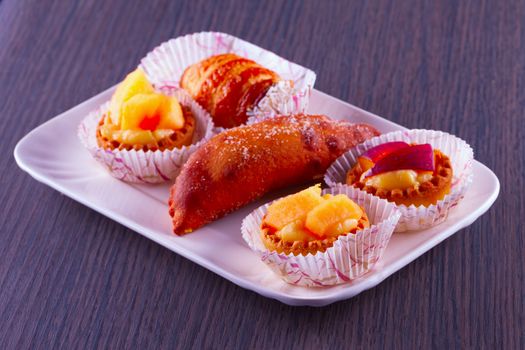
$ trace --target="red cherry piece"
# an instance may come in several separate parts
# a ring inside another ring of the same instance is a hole
[[[145,116],[140,123],[139,126],[141,129],[146,130],[154,131],[157,127],[160,121],[160,114],[156,114],[152,116]]]

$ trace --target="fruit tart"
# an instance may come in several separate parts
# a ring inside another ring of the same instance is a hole
[[[436,203],[445,197],[450,191],[453,174],[452,166],[449,157],[429,144],[411,144],[401,141],[391,141],[371,148],[357,158],[357,162],[347,173],[346,183],[370,193],[400,205],[428,206]]]
[[[370,227],[370,223],[367,215],[361,207],[344,194],[326,194],[322,197],[320,185],[317,185],[278,200],[269,206],[261,225],[261,233],[263,242],[268,249],[280,253],[298,255],[314,254],[326,251],[340,235],[354,234],[358,231]]]
[[[107,149],[117,149],[153,151],[159,150],[164,151],[191,145],[195,128],[195,118],[189,106],[182,106],[176,97],[156,92],[153,87],[148,81],[142,70],[137,69],[129,74],[117,88],[111,99],[109,109],[101,118],[97,130],[97,141],[100,147]]]
[[[371,195],[352,187],[342,185],[321,191],[317,185],[260,207],[247,216],[242,223],[241,230],[243,238],[250,248],[275,272],[285,281],[292,284],[311,287],[320,287],[349,282],[371,270],[383,254],[401,214],[395,204]]]
[[[213,124],[208,114],[182,90],[163,87],[155,89],[140,68],[128,75],[117,87],[110,100],[85,118],[79,126],[78,134],[81,141],[97,161],[104,165],[115,178],[130,182],[157,183],[175,179],[184,163],[201,142],[212,136]]]
[[[444,132],[432,130],[404,130],[383,134],[354,147],[341,156],[330,166],[325,175],[325,182],[331,187],[338,185],[351,186],[396,204],[402,214],[395,232],[400,232],[425,229],[441,223],[448,217],[449,211],[459,203],[472,183],[473,150],[464,140]]]

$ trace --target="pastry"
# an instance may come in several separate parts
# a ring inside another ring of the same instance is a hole
[[[329,194],[321,195],[321,187],[317,185],[292,195],[283,198],[276,201],[269,206],[261,224],[261,239],[268,250],[286,254],[301,255],[313,254],[326,251],[340,235],[354,234],[358,231],[371,227],[365,210],[344,194],[333,195]]]
[[[183,73],[180,80],[180,86],[188,92],[203,108],[209,112],[216,126],[227,128],[238,126],[246,122],[248,116],[247,114],[266,93],[271,86],[281,80],[278,74],[250,60],[231,53],[212,56],[190,66]]]
[[[98,145],[105,149],[156,151],[157,150],[164,151],[191,145],[196,122],[191,109],[187,106],[181,105],[176,97],[164,95],[155,91],[153,87],[148,81],[142,70],[138,69],[128,75],[125,79],[117,88],[111,99],[109,109],[101,118],[96,132]]]
[[[347,173],[346,183],[399,205],[411,206],[410,205],[427,207],[436,203],[443,198],[450,192],[453,173],[451,162],[449,158],[439,150],[434,148],[429,144],[411,144],[401,141],[383,143],[370,149],[358,157],[357,162]]]
[[[213,137],[196,151],[186,163],[172,188],[169,203],[169,212],[173,220],[173,229],[176,234],[183,234],[196,229],[207,223],[217,219],[273,190],[299,184],[322,177],[329,165],[345,151],[362,142],[380,133],[374,128],[366,124],[353,124],[348,122],[336,121],[321,115],[296,115],[276,117],[257,123],[227,130]]]

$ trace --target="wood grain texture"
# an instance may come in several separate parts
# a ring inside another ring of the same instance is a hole
[[[525,118],[525,4],[521,1],[341,1],[221,1],[98,1],[4,0],[0,1],[0,144],[4,154],[0,160],[0,349],[49,348],[324,348],[525,348],[525,247],[524,230]],[[473,145],[476,158],[495,171],[503,185],[498,200],[488,213],[378,286],[354,298],[323,308],[293,308],[249,292],[144,238],[30,178],[17,167],[11,154],[17,141],[31,129],[121,80],[151,48],[170,38],[202,30],[224,31],[243,38],[317,71],[317,88],[405,126],[441,129],[458,135]]]

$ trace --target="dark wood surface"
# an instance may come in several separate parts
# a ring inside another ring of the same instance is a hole
[[[1,0],[0,5],[0,146],[4,153],[0,160],[0,349],[41,348],[356,348],[525,348],[525,247],[524,228],[525,118],[525,3],[517,1],[290,1],[110,1]],[[234,34],[317,71],[316,88],[406,126],[446,130],[465,139],[474,147],[477,159],[495,171],[501,182],[501,195],[488,213],[382,283],[352,299],[321,308],[290,307],[241,288],[154,243],[30,178],[16,166],[12,154],[16,142],[31,129],[116,83],[150,50],[169,38],[206,29]]]

